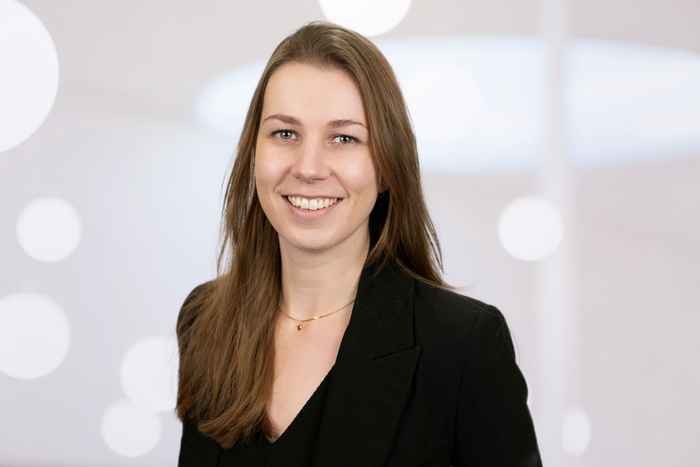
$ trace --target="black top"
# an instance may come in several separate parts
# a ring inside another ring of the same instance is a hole
[[[253,467],[305,467],[311,464],[311,457],[314,452],[326,389],[333,372],[334,365],[284,432],[274,442],[270,442],[262,431],[258,432],[250,444],[238,442],[229,449],[222,449],[218,467],[236,467],[240,466]]]
[[[331,381],[326,383],[324,401],[312,419],[321,419],[313,449],[312,464],[317,467],[409,466],[500,467],[543,467],[537,440],[527,401],[528,387],[516,359],[515,347],[505,316],[497,307],[417,279],[393,258],[377,275],[373,266],[363,269],[351,318],[342,340]],[[223,451],[218,443],[198,430],[197,425],[184,419],[178,467],[215,467],[225,465],[219,461]],[[293,426],[270,451],[290,449],[297,445],[290,434],[301,432],[305,423],[300,416],[297,426]],[[194,318],[186,315],[178,317],[182,332]],[[244,460],[237,465],[256,465]],[[286,449],[282,443],[288,435]]]

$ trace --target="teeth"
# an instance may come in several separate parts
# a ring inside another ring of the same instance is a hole
[[[302,209],[312,210],[316,210],[331,206],[339,200],[336,198],[319,198],[309,199],[301,197],[287,196],[288,200],[295,206]]]

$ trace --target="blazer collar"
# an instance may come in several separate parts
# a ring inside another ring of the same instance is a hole
[[[365,265],[360,277],[357,295],[349,322],[341,342],[324,403],[313,465],[320,467],[358,466],[369,467],[385,465],[402,411],[409,394],[413,376],[420,352],[420,346],[415,345],[413,325],[413,296],[415,280],[401,269],[394,260],[390,260],[382,267],[376,264]]]

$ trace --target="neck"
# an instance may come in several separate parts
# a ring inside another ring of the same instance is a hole
[[[335,311],[354,300],[358,283],[368,252],[368,241],[362,244],[357,248],[346,248],[344,252],[335,250],[330,254],[319,256],[282,253],[282,307],[285,312],[299,319],[305,319],[327,314]],[[329,316],[323,320],[332,320],[339,315],[344,316],[352,309],[352,303],[341,310]]]

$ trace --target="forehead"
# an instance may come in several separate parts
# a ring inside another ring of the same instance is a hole
[[[295,116],[301,120],[303,124],[317,125],[323,125],[328,121],[338,118],[347,118],[357,120],[366,125],[362,96],[352,77],[346,72],[337,68],[321,68],[317,66],[292,62],[284,64],[271,75],[265,91],[263,107],[263,117],[273,113],[282,113]]]

